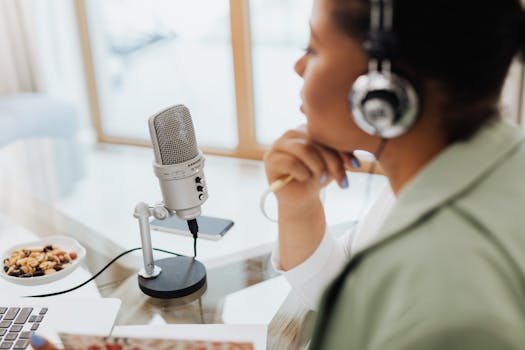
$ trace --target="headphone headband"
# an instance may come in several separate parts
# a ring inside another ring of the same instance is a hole
[[[370,15],[370,26],[367,38],[364,44],[364,48],[370,58],[377,60],[379,64],[383,60],[390,60],[397,48],[397,40],[393,32],[393,5],[391,0],[371,0]]]

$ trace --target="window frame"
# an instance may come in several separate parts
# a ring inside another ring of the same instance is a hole
[[[265,152],[266,147],[257,142],[256,132],[254,98],[253,75],[251,44],[250,12],[248,0],[229,0],[230,10],[230,20],[231,42],[234,73],[234,82],[238,143],[236,148],[200,147],[204,153],[208,154],[260,160]],[[146,139],[127,137],[109,134],[103,127],[103,119],[100,109],[94,64],[90,39],[86,5],[86,0],[75,0],[75,14],[77,21],[87,94],[89,109],[92,125],[95,131],[97,142],[102,143],[151,147],[151,141]]]

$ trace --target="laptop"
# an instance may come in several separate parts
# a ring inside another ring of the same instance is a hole
[[[23,349],[30,348],[29,344],[30,336],[35,333],[46,338],[60,348],[62,344],[57,333],[63,332],[81,334],[90,334],[104,336],[110,336],[121,304],[120,299],[112,298],[94,298],[90,299],[70,298],[1,298],[0,303],[0,349]]]

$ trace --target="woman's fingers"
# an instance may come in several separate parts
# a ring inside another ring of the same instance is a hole
[[[336,179],[339,183],[345,179],[346,175],[344,171],[344,161],[338,153],[323,146],[314,143],[308,140],[305,132],[297,129],[287,131],[281,138],[276,141],[264,156],[264,160],[267,165],[267,169],[272,173],[268,173],[270,182],[284,175],[290,174],[294,176],[298,180],[305,181],[312,177],[320,180],[324,178]],[[297,174],[291,174],[294,170]]]
[[[290,175],[298,181],[302,182],[306,181],[311,178],[312,174],[308,167],[302,162],[292,155],[287,153],[281,152],[276,152],[266,159],[265,160],[267,167],[271,169],[271,174],[268,173],[269,181],[272,182],[284,176]]]
[[[57,348],[46,339],[34,333],[31,337],[31,344],[34,349],[39,350],[58,350]]]
[[[305,139],[299,139],[295,138],[293,139],[284,139],[278,146],[281,151],[293,157],[306,166],[312,176],[319,179],[320,178],[327,173],[327,166],[322,155],[316,147]]]
[[[279,179],[285,178],[290,174],[298,183],[296,184],[302,186],[302,191],[318,191],[333,180],[335,180],[341,188],[348,188],[348,180],[345,166],[346,160],[343,153],[314,142],[309,139],[306,131],[302,129],[294,129],[286,132],[277,140],[273,143],[270,149],[265,153],[264,158],[268,181],[272,183]],[[293,186],[287,194],[298,199],[299,187]]]
[[[335,151],[322,146],[316,145],[317,150],[323,159],[325,163],[327,169],[327,173],[331,178],[335,179],[341,188],[348,188],[348,181],[343,160],[339,153]]]

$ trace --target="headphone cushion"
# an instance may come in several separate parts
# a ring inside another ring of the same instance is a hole
[[[375,71],[357,78],[348,97],[354,119],[357,125],[367,133],[385,138],[390,138],[399,136],[407,131],[413,124],[417,118],[419,107],[419,99],[415,88],[406,80],[392,73],[385,74]]]

